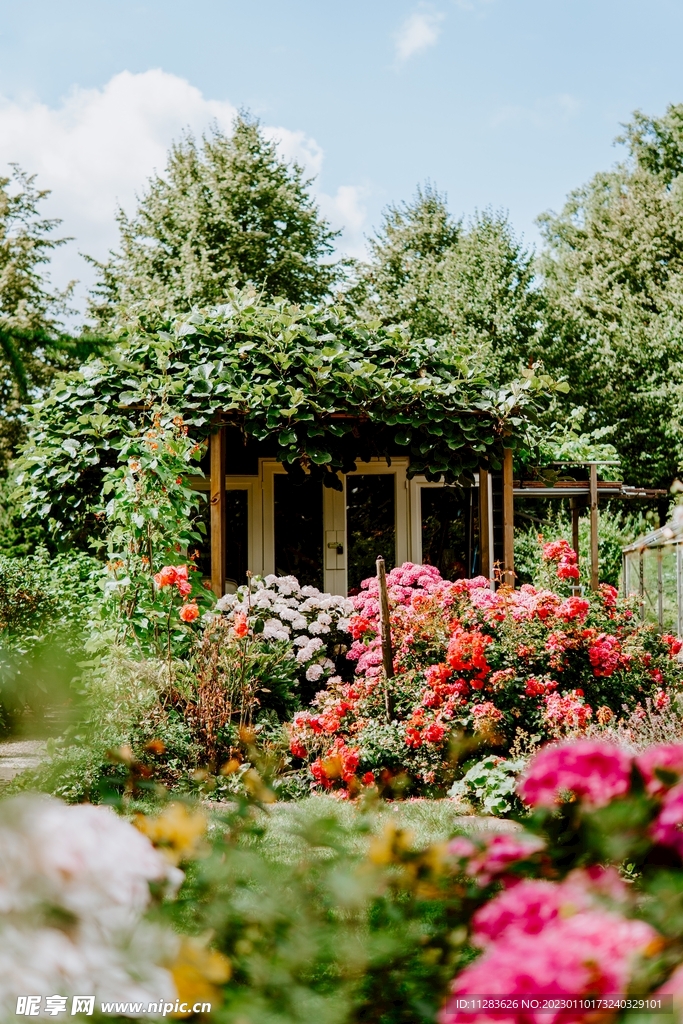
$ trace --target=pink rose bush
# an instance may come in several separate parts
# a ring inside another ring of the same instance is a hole
[[[340,742],[358,758],[358,774],[351,780],[338,773],[331,787],[318,768],[311,778],[313,786],[357,792],[369,777],[382,789],[391,789],[398,778],[405,785],[442,793],[456,776],[448,755],[450,739],[457,734],[474,735],[482,746],[506,751],[520,730],[531,736],[555,740],[580,733],[593,723],[606,724],[649,700],[663,708],[681,684],[678,641],[638,622],[628,605],[619,603],[615,588],[605,585],[591,598],[558,592],[526,585],[514,590],[504,587],[494,591],[485,577],[450,582],[442,579],[435,567],[406,563],[387,574],[395,677],[389,683],[385,680],[379,627],[378,583],[375,577],[364,581],[345,625],[349,636],[346,677],[332,675],[313,699],[310,708],[297,714],[290,726],[290,752],[308,765],[322,764]],[[575,566],[575,555],[564,540],[544,546],[544,557],[552,564]]]
[[[455,837],[447,846],[452,868],[461,879],[468,907],[468,941],[478,955],[457,971],[438,1017],[440,1024],[487,1024],[494,1021],[525,1024],[547,1021],[589,1022],[592,1018],[589,1006],[540,1012],[510,1000],[577,999],[584,997],[683,996],[683,952],[677,907],[683,887],[683,744],[661,744],[634,755],[604,741],[574,740],[544,747],[531,761],[517,788],[527,808],[523,831]],[[465,1001],[472,996],[508,1000],[507,1008],[491,1009]],[[619,869],[627,862],[634,874],[627,883]]]

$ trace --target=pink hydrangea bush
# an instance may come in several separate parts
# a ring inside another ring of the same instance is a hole
[[[407,563],[388,573],[395,677],[388,685],[384,677],[380,635],[377,579],[364,580],[348,622],[350,642],[347,658],[354,672],[353,680],[332,676],[307,709],[296,716],[290,730],[290,753],[308,764],[321,763],[339,742],[358,756],[358,772],[350,788],[358,792],[363,778],[389,789],[397,777],[417,788],[443,792],[456,775],[448,755],[451,738],[457,734],[473,735],[484,746],[503,754],[520,731],[546,741],[580,733],[592,724],[606,724],[649,700],[664,702],[681,684],[681,667],[676,656],[681,646],[675,639],[640,624],[627,604],[619,604],[615,589],[606,585],[590,599],[525,585],[515,590],[503,587],[494,592],[484,577],[452,582],[443,580],[435,567]],[[573,565],[571,548],[563,541],[546,545],[551,564]],[[330,788],[319,768],[311,778],[315,787]],[[337,773],[331,788],[347,790],[350,785]]]

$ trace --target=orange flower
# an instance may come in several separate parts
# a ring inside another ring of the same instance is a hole
[[[158,587],[163,587],[174,584],[177,579],[177,569],[173,566],[164,566],[160,572],[154,575],[154,579]]]
[[[189,602],[182,606],[179,612],[179,616],[182,621],[189,623],[196,620],[200,614],[198,605],[194,602]]]
[[[248,631],[248,626],[246,614],[243,612],[236,612],[234,616],[233,625],[233,630],[236,637],[241,639],[247,635]]]

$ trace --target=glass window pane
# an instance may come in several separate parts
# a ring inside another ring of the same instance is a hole
[[[424,563],[434,565],[445,579],[458,579],[468,575],[468,555],[467,551],[469,511],[469,493],[452,487],[429,488],[421,486],[422,558]]]
[[[248,563],[248,491],[244,489],[234,490],[226,490],[225,498],[226,522],[226,590],[232,590],[231,583],[235,588],[247,582],[246,573],[250,567]]]
[[[275,548],[275,572],[279,575],[294,575],[302,585],[311,585],[323,589],[323,516],[322,483],[306,478],[303,482],[295,481],[287,474],[275,474],[274,479]]]
[[[225,495],[226,533],[226,590],[231,593],[240,585],[246,583],[246,573],[249,568],[248,561],[248,491],[244,489],[233,490],[227,489]],[[197,562],[203,577],[211,579],[211,509],[208,492],[202,492],[199,517],[206,530],[200,549],[200,556]]]
[[[376,575],[376,559],[380,554],[384,557],[387,571],[395,567],[395,474],[354,474],[348,476],[346,483],[347,505],[347,557],[349,594],[357,593],[363,579]]]

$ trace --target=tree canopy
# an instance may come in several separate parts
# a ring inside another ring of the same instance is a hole
[[[119,209],[120,250],[100,267],[100,282],[94,292],[90,311],[101,321],[108,321],[117,306],[151,302],[162,311],[178,312],[225,301],[231,288],[252,284],[268,298],[281,297],[298,304],[325,297],[338,276],[338,267],[330,260],[336,234],[319,214],[302,167],[280,157],[275,143],[266,138],[258,122],[243,113],[237,117],[230,137],[216,128],[198,144],[190,135],[171,147],[165,173],[152,177],[131,218]]]
[[[595,427],[615,426],[612,439],[622,457],[626,474],[638,483],[669,484],[683,463],[681,390],[683,383],[683,105],[669,108],[663,118],[649,118],[637,111],[620,140],[628,146],[627,159],[610,171],[600,173],[570,195],[561,212],[545,214],[540,220],[545,245],[539,263],[546,303],[546,325],[543,358],[553,373],[567,374],[573,402],[586,407],[589,424]]]
[[[418,188],[413,202],[388,207],[381,226],[369,243],[369,261],[358,266],[357,278],[348,295],[354,307],[387,323],[406,322],[414,336],[450,339],[484,363],[490,376],[495,371],[501,380],[519,372],[520,365],[527,365],[529,357],[538,355],[538,336],[543,299],[534,285],[533,259],[515,236],[505,216],[488,210],[476,214],[469,224],[454,219],[448,211],[445,196],[431,186]]]
[[[37,187],[35,179],[13,164],[11,175],[0,177],[0,474],[4,471],[23,429],[24,411],[29,394],[47,383],[56,366],[63,365],[65,351],[61,331],[62,318],[66,315],[70,290],[60,291],[51,289],[45,270],[55,249],[64,244],[66,239],[53,236],[61,221],[41,216],[39,206],[49,193]]]
[[[89,360],[78,371],[62,375],[45,398],[36,404],[30,435],[17,468],[26,513],[51,518],[53,528],[65,536],[85,522],[99,505],[103,467],[114,465],[129,436],[138,435],[153,410],[163,407],[165,416],[176,415],[197,436],[207,435],[218,419],[238,426],[247,436],[273,444],[278,458],[292,473],[308,473],[332,487],[341,487],[337,474],[354,469],[356,461],[399,452],[411,455],[411,473],[424,472],[428,478],[464,483],[479,466],[500,468],[504,446],[515,448],[523,458],[536,445],[532,422],[556,384],[533,370],[499,388],[447,346],[432,340],[412,340],[404,329],[350,320],[342,308],[265,304],[246,289],[220,307],[161,320],[151,315],[128,326],[109,355]]]

